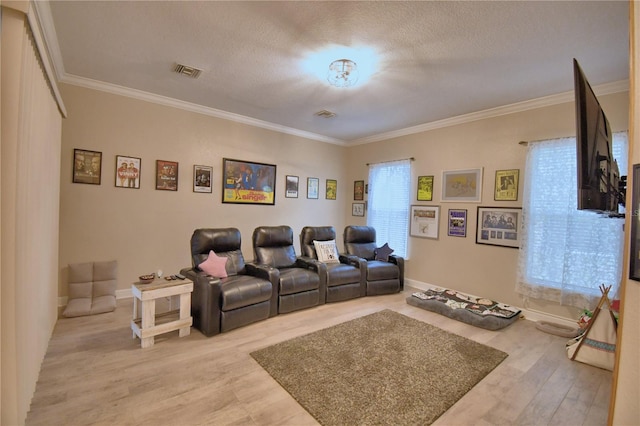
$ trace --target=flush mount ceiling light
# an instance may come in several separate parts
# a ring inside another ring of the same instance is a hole
[[[329,67],[327,78],[330,84],[337,87],[352,87],[358,80],[359,75],[356,63],[354,61],[347,59],[340,59],[332,62]]]

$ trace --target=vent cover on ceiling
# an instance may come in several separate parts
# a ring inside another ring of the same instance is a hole
[[[202,70],[189,66],[181,64],[176,64],[175,69],[174,67],[174,72],[185,75],[192,78],[198,78],[198,77],[202,71]]]
[[[316,112],[315,115],[318,116],[325,118],[332,118],[336,116],[337,115],[333,112],[326,110],[323,110]]]

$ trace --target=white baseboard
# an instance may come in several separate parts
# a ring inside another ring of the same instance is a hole
[[[524,318],[524,319],[536,322],[541,321],[549,322],[562,325],[569,327],[577,327],[577,321],[572,319],[562,317],[535,310],[530,310],[519,308],[522,310],[521,314]],[[427,290],[435,288],[443,288],[439,286],[423,282],[405,278],[405,286],[413,287],[419,290]]]

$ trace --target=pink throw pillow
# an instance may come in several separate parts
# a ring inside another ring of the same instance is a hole
[[[225,266],[228,258],[226,257],[220,257],[215,254],[212,249],[209,254],[207,259],[198,266],[200,269],[209,275],[218,278],[223,278],[227,277],[227,274]]]

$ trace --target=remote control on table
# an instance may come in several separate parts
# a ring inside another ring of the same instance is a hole
[[[177,279],[184,280],[186,277],[183,275],[179,273],[177,274],[175,274],[175,276]]]

